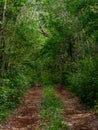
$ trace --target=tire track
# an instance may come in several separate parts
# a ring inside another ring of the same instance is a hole
[[[79,102],[78,98],[76,97],[72,97],[71,93],[66,90],[65,89],[65,88],[60,86],[56,86],[55,88],[56,92],[62,103],[64,108],[64,116],[65,120],[67,123],[69,127],[69,130],[98,130],[98,118],[91,112],[85,109],[83,105],[80,103]]]
[[[40,122],[40,117],[39,113],[41,106],[42,90],[42,88],[40,87],[35,87],[31,89],[26,93],[26,95],[24,97],[22,104],[21,104],[14,114],[10,117],[5,125],[1,127],[1,130],[37,130],[39,126]]]

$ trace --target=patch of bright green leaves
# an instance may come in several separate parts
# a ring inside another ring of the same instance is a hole
[[[42,108],[40,114],[42,120],[41,129],[44,130],[65,130],[67,129],[67,125],[66,124],[63,120],[62,113],[63,115],[63,109],[61,104],[56,94],[55,93],[54,88],[51,86],[47,86],[49,87],[44,87],[43,90],[43,99]]]
[[[0,88],[0,123],[3,123],[11,112],[14,110],[12,109],[15,109],[21,101],[23,94],[23,90],[22,92],[20,88],[20,90],[16,88],[12,88],[3,86],[3,87]]]

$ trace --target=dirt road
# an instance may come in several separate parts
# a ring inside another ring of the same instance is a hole
[[[39,125],[41,124],[40,113],[42,98],[42,88],[40,87],[35,87],[31,89],[30,89],[24,97],[22,104],[19,107],[14,113],[8,120],[6,124],[0,128],[0,130],[39,130],[40,126]],[[73,96],[72,95],[71,93],[66,90],[65,89],[65,88],[60,86],[56,86],[55,89],[55,91],[59,98],[63,106],[64,112],[63,114],[65,122],[68,124],[69,128],[69,130],[98,130],[98,118],[90,111],[85,109],[81,103],[79,101],[77,97]]]

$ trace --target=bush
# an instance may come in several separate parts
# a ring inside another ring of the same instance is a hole
[[[28,66],[23,65],[23,66],[16,67],[12,67],[10,71],[4,74],[4,78],[3,76],[0,80],[0,82],[2,86],[0,88],[0,121],[1,123],[3,119],[5,120],[11,111],[17,107],[21,101],[26,90],[27,90],[32,86],[30,85],[34,85],[33,77],[34,75],[32,68],[28,65]]]
[[[94,60],[91,58],[85,58],[84,60],[78,61],[75,65],[77,69],[75,73],[72,73],[68,75],[67,79],[70,85],[70,89],[78,95],[82,100],[82,101],[91,107],[91,106],[95,105],[98,99],[98,68],[97,64],[98,66],[98,61]]]
[[[13,110],[14,109],[16,108],[21,101],[21,100],[23,96],[23,91],[21,89],[17,88],[13,88],[13,89],[9,87],[3,86],[4,87],[0,87],[0,123],[3,123],[9,115]]]
[[[1,107],[2,105],[6,107],[7,108],[11,109],[16,107],[19,103],[21,99],[22,95],[23,97],[23,91],[22,93],[21,89],[16,88],[12,89],[13,88],[5,87],[4,86],[0,88],[0,103]]]

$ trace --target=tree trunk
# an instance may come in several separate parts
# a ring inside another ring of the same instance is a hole
[[[1,9],[2,13],[1,11],[0,25],[0,43],[1,55],[0,53],[1,57],[0,55],[1,62],[0,60],[1,67],[0,65],[1,70],[0,71],[1,71],[0,76],[3,77],[5,64],[5,48],[4,37],[3,30],[4,32],[3,28],[4,30],[5,16],[6,10],[7,0],[5,0],[4,3],[3,3],[1,8],[3,9]]]
[[[69,56],[71,61],[73,61],[73,50],[72,39],[69,39],[68,52]]]

